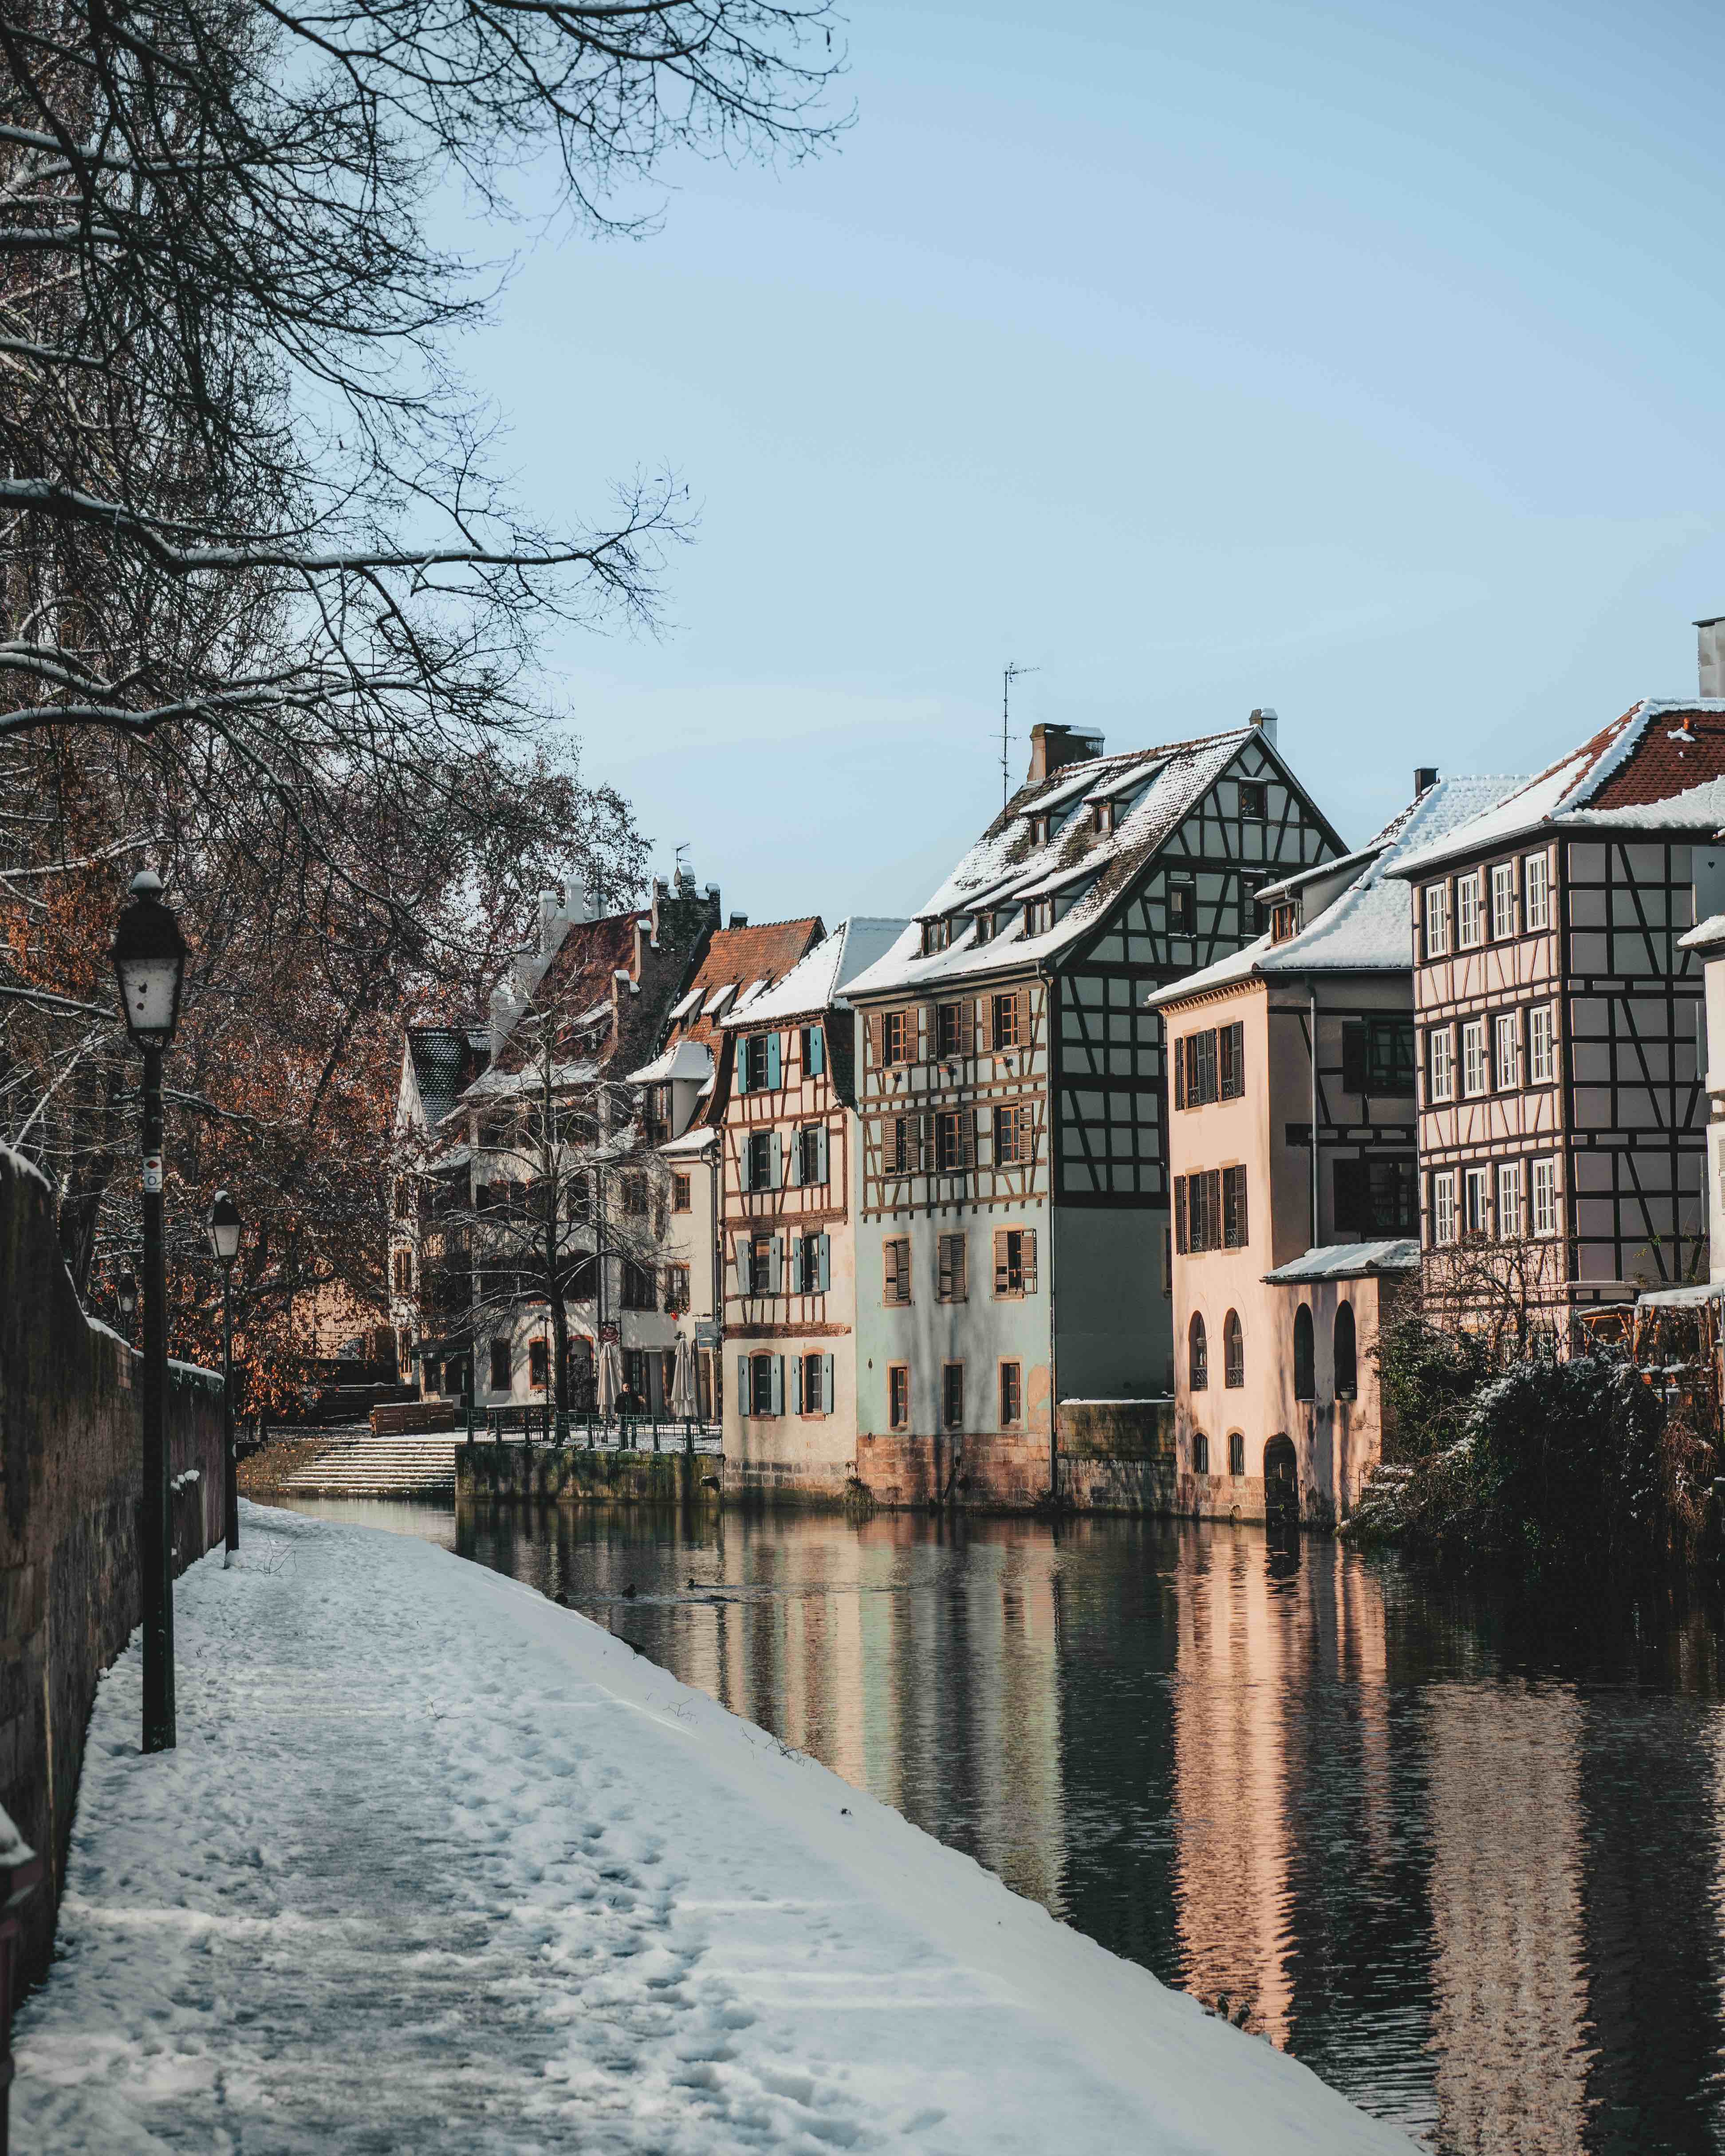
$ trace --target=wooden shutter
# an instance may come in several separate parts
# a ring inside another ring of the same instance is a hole
[[[1024,1291],[1027,1296],[1036,1291],[1037,1281],[1036,1241],[1038,1231],[1028,1229],[1022,1231],[1021,1240],[1023,1286]]]
[[[766,1035],[767,1047],[767,1066],[766,1086],[768,1091],[777,1091],[780,1087],[782,1073],[781,1050],[781,1036],[776,1032]]]
[[[740,1354],[737,1358],[737,1405],[739,1415],[746,1419],[750,1415],[752,1405],[752,1390],[750,1382],[749,1357],[746,1354]]]
[[[951,1299],[957,1302],[968,1300],[968,1235],[961,1233],[951,1238],[952,1251]]]
[[[824,1123],[818,1129],[818,1181],[824,1185],[829,1180],[829,1127]]]
[[[961,1165],[968,1170],[974,1167],[977,1155],[977,1118],[978,1111],[973,1109],[960,1110],[958,1116]]]
[[[771,1382],[771,1414],[776,1417],[783,1417],[784,1411],[784,1357],[774,1356],[770,1358]]]
[[[1175,1040],[1173,1045],[1174,1086],[1174,1105],[1177,1109],[1183,1109],[1186,1104],[1185,1066],[1185,1040],[1182,1038]]]
[[[998,1297],[1006,1296],[1009,1291],[1009,1230],[997,1228],[993,1233],[994,1294]]]
[[[865,1032],[868,1070],[879,1070],[882,1061],[882,1014],[877,1010],[869,1012],[865,1016]]]
[[[821,1233],[817,1239],[817,1260],[816,1292],[825,1293],[830,1290],[830,1237],[825,1233]]]
[[[965,998],[959,1006],[959,1050],[962,1056],[973,1057],[976,1052],[978,1030],[976,1003],[974,998]]]
[[[1030,1015],[1031,1012],[1030,990],[1027,988],[1020,988],[1015,993],[1016,1028],[1019,1046],[1029,1047],[1031,1039]]]
[[[834,1393],[834,1358],[828,1353],[819,1358],[821,1377],[821,1405],[824,1412],[830,1415],[837,1410]]]
[[[783,1238],[775,1235],[771,1240],[769,1247],[768,1291],[775,1296],[783,1292]]]
[[[916,1119],[918,1147],[916,1165],[919,1170],[925,1173],[931,1171],[936,1164],[935,1142],[935,1116],[932,1111],[924,1111]]]
[[[1181,1254],[1187,1254],[1189,1248],[1188,1178],[1178,1175],[1173,1180],[1175,1235],[1175,1250]]]

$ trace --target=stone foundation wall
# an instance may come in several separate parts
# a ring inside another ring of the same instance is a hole
[[[457,1499],[514,1502],[596,1502],[716,1504],[724,1463],[715,1454],[672,1452],[625,1453],[577,1447],[548,1448],[507,1443],[461,1443],[455,1447]]]
[[[90,1712],[99,1677],[125,1647],[140,1614],[136,1521],[141,1491],[141,1437],[132,1352],[115,1334],[86,1317],[60,1258],[49,1186],[16,1156],[0,1147],[0,1802],[44,1862],[46,1883],[23,1907],[23,1976],[33,1981],[46,1966],[69,1845]],[[198,1473],[174,1497],[171,1524],[177,1573],[222,1538],[221,1381],[213,1373],[171,1365],[167,1407],[171,1471]]]

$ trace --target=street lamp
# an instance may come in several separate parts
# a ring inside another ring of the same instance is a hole
[[[167,1373],[166,1300],[162,1186],[162,1056],[172,1041],[177,1019],[187,949],[172,912],[162,898],[161,879],[145,870],[131,879],[129,904],[120,915],[111,952],[123,1017],[143,1060],[142,1104],[143,1348],[141,1376],[143,1471],[140,1531],[143,1663],[143,1752],[172,1748],[176,1743],[168,1455],[165,1425]]]
[[[128,1266],[120,1273],[116,1282],[116,1294],[118,1308],[125,1323],[128,1344],[131,1341],[133,1328],[132,1322],[137,1302],[138,1293],[136,1278]]]
[[[241,1245],[242,1223],[239,1210],[226,1189],[217,1191],[209,1214],[208,1229],[213,1251],[223,1267],[223,1336],[225,1568],[231,1566],[239,1547],[237,1482],[233,1394],[231,1288],[233,1268]]]

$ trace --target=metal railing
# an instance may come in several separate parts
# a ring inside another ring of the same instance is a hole
[[[722,1448],[721,1428],[717,1423],[666,1416],[621,1414],[602,1418],[597,1413],[560,1414],[548,1402],[490,1405],[469,1412],[469,1442],[506,1442],[518,1440],[528,1446],[640,1452],[658,1451],[717,1454]]]

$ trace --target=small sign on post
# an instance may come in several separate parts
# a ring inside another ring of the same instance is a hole
[[[163,1188],[163,1162],[161,1154],[145,1156],[142,1162],[142,1189],[146,1195],[160,1195]]]

